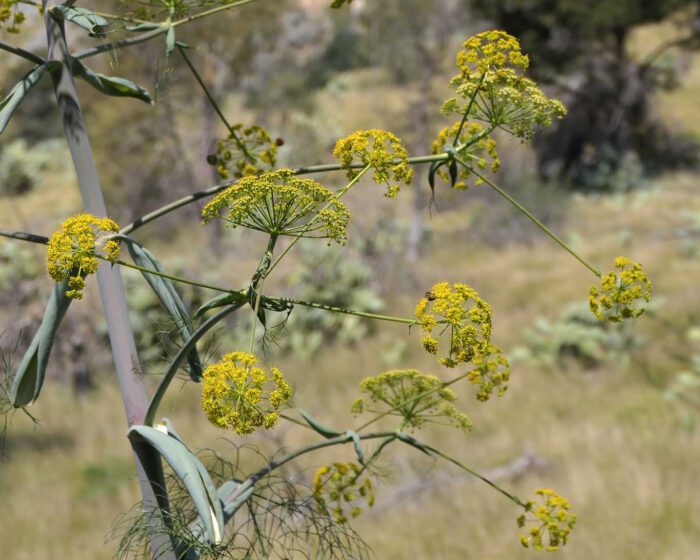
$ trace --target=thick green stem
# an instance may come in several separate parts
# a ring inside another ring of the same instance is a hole
[[[483,181],[491,188],[504,198],[527,217],[552,239],[561,247],[597,276],[601,277],[600,271],[590,264],[578,254],[521,204],[515,199],[485,176],[474,169],[474,166],[470,166],[460,158],[455,158],[458,162]]]
[[[251,282],[251,288],[255,293],[254,313],[250,338],[249,351],[252,355],[254,348],[256,329],[262,296],[262,292],[265,280],[269,271],[276,242],[278,238],[277,234],[272,234],[269,239],[265,254],[264,254]]]
[[[50,10],[56,4],[56,0],[44,0],[43,4],[48,43],[48,60],[61,62],[61,66],[52,74],[55,92],[66,138],[86,211],[97,216],[107,215],[96,166],[91,150],[80,104],[70,70],[70,57],[62,25],[51,16]],[[97,276],[116,370],[128,423],[129,426],[142,423],[147,409],[147,400],[140,373],[140,367],[133,334],[131,330],[123,285],[119,270],[111,267],[100,267]],[[155,450],[134,451],[145,511],[168,511],[168,501],[160,458]],[[175,545],[155,527],[151,539],[151,549],[165,560],[175,560]],[[168,523],[168,514],[162,516],[162,523]]]

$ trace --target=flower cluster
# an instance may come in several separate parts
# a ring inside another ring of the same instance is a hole
[[[112,220],[108,218],[98,218],[88,213],[80,213],[65,220],[49,240],[47,251],[47,267],[49,275],[57,282],[69,278],[66,296],[81,300],[83,295],[82,291],[85,286],[85,279],[88,275],[96,272],[99,264],[98,256],[114,261],[119,259],[119,245],[117,241],[113,240],[102,241],[98,236],[99,232],[114,233],[119,231],[118,225]]]
[[[535,508],[535,502],[528,502],[526,506],[527,512],[531,513],[534,517],[528,519],[525,514],[521,515],[517,521],[519,527],[524,528],[527,522],[535,523],[526,534],[520,534],[520,540],[524,547],[540,550],[555,551],[567,544],[570,533],[576,523],[576,516],[570,513],[570,505],[567,500],[548,489],[539,489],[535,493],[544,502]]]
[[[472,360],[473,365],[477,367],[468,373],[468,381],[475,385],[479,385],[479,390],[476,396],[477,399],[483,402],[488,401],[494,390],[497,390],[497,396],[503,396],[507,390],[507,384],[510,377],[510,364],[500,349],[489,343],[485,351],[481,353],[476,354]]]
[[[314,180],[297,177],[291,169],[281,169],[243,178],[220,193],[203,208],[202,215],[204,224],[218,217],[230,223],[233,227],[241,226],[273,234],[301,237],[328,238],[342,244],[346,239],[346,228],[349,221],[349,212],[346,206],[338,200],[334,193]]]
[[[209,164],[215,167],[220,177],[224,179],[237,178],[256,174],[265,168],[273,169],[276,164],[277,152],[283,141],[279,139],[273,140],[267,130],[257,125],[245,127],[241,124],[236,124],[232,129],[228,137],[217,142],[217,152],[208,156],[207,160]]]
[[[424,374],[416,370],[392,370],[377,376],[365,378],[360,385],[361,392],[368,394],[368,398],[357,400],[352,406],[352,411],[357,414],[365,412],[378,413],[383,412],[374,408],[374,403],[383,403],[389,407],[388,415],[403,417],[402,427],[418,429],[429,422],[446,423],[469,432],[472,425],[468,416],[458,410],[453,403],[457,397],[454,391],[444,386],[443,382],[435,376]]]
[[[467,118],[488,123],[489,131],[500,128],[524,140],[531,139],[535,126],[545,126],[551,124],[554,118],[562,118],[567,112],[562,103],[557,100],[547,98],[535,83],[522,75],[529,65],[528,56],[522,53],[517,39],[503,31],[492,30],[480,33],[466,41],[457,58],[457,65],[460,71],[450,82],[457,95],[447,100],[442,109],[445,114],[457,113]]]
[[[591,287],[589,300],[590,308],[599,320],[617,322],[640,316],[645,310],[643,302],[650,302],[652,285],[641,265],[622,256],[615,259],[615,265],[616,269],[602,276],[600,287],[595,286]]]
[[[480,170],[485,170],[489,168],[494,174],[500,169],[501,163],[496,150],[496,142],[489,135],[483,124],[475,122],[463,123],[458,122],[453,125],[442,130],[432,145],[432,153],[437,154],[443,153],[448,144],[452,144],[459,133],[456,144],[460,149],[460,157]],[[468,167],[460,166],[459,177],[462,181],[457,182],[452,186],[456,189],[467,189],[469,181],[473,178],[473,172]],[[447,182],[451,181],[449,174],[441,166],[436,173]],[[477,177],[474,181],[474,185],[479,185],[483,183],[482,179]]]
[[[25,15],[20,11],[18,6],[19,2],[18,0],[0,0],[0,29],[2,29],[2,24],[7,24],[9,21],[9,25],[5,28],[8,33],[20,33],[20,26],[25,20]]]
[[[243,352],[234,352],[224,356],[220,361],[207,367],[203,374],[202,401],[202,408],[212,424],[223,429],[230,429],[241,435],[251,434],[257,427],[272,428],[279,418],[279,410],[287,404],[292,396],[292,391],[279,369],[273,367],[268,371],[256,365],[257,359],[254,355]]]
[[[349,514],[353,519],[361,513],[361,503],[366,502],[369,507],[373,507],[375,498],[373,486],[371,481],[367,476],[362,480],[363,469],[355,463],[336,463],[332,465],[319,468],[315,475],[313,485],[313,493],[320,510],[327,515],[332,515],[334,522],[339,524],[347,523]]]
[[[333,154],[346,171],[349,179],[354,179],[360,171],[352,166],[357,163],[363,167],[369,166],[373,171],[373,180],[378,184],[383,184],[387,186],[386,197],[393,198],[398,194],[401,184],[410,185],[413,178],[413,169],[408,161],[408,152],[398,137],[386,131],[377,129],[359,130],[336,143]]]
[[[433,336],[436,329],[440,331],[438,336],[448,331],[449,337],[449,349],[439,361],[445,366],[452,368],[459,364],[472,362],[479,355],[486,355],[492,353],[492,347],[490,343],[492,310],[489,305],[480,298],[476,290],[465,284],[456,283],[452,286],[447,282],[435,284],[418,304],[415,311],[417,320],[424,334],[422,344],[429,353],[436,355],[440,352],[440,345],[437,339]]]

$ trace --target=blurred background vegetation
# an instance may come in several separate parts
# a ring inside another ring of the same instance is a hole
[[[569,546],[557,554],[564,559],[696,559],[700,545],[699,435],[695,422],[700,410],[700,205],[699,187],[700,3],[695,0],[634,1],[514,0],[356,0],[345,10],[328,10],[328,0],[264,0],[184,29],[177,38],[197,46],[190,56],[232,122],[263,125],[284,141],[279,164],[294,166],[328,162],[335,141],[359,128],[386,128],[403,138],[412,154],[427,153],[438,130],[448,124],[439,112],[462,40],[482,30],[499,26],[517,36],[532,59],[532,75],[569,107],[570,116],[526,146],[504,139],[499,148],[504,164],[496,180],[590,259],[604,268],[620,253],[644,264],[655,286],[655,305],[635,325],[605,326],[593,320],[584,303],[592,277],[502,201],[480,187],[459,193],[439,186],[432,209],[425,171],[394,201],[369,182],[348,196],[353,218],[349,247],[342,250],[306,242],[269,282],[270,292],[409,317],[417,300],[435,281],[462,281],[473,285],[494,308],[496,342],[505,348],[515,367],[507,396],[482,405],[465,386],[462,397],[475,425],[470,436],[434,433],[455,455],[526,497],[540,486],[552,486],[571,501],[580,520]],[[0,547],[3,559],[111,558],[117,543],[105,539],[118,514],[139,500],[97,292],[92,285],[63,323],[49,369],[49,385],[31,412],[41,422],[37,426],[21,413],[10,417],[0,467]],[[105,98],[78,84],[112,217],[123,224],[166,202],[218,181],[206,158],[226,132],[179,57],[165,58],[157,41],[100,61],[103,70],[132,78],[156,94],[156,105]],[[513,507],[490,490],[426,459],[391,457],[391,473],[378,490],[378,504],[356,522],[378,558],[523,558],[531,554],[519,548]],[[352,421],[349,408],[361,379],[392,367],[415,367],[438,373],[413,334],[399,328],[299,309],[267,338],[269,359],[282,365],[297,387],[297,403],[327,423],[341,427]],[[0,226],[48,235],[81,205],[48,79],[25,100],[0,142]],[[171,214],[159,227],[143,227],[137,235],[173,273],[240,287],[254,270],[264,239],[254,233],[201,227],[195,206]],[[44,272],[44,248],[0,239],[0,343],[5,373],[17,363],[38,325],[51,282]],[[303,435],[286,426],[262,438],[227,441],[198,411],[198,388],[185,382],[164,408],[183,434],[227,454],[253,441],[267,451],[301,442]],[[173,351],[172,328],[139,274],[125,273],[145,376],[155,380]],[[208,356],[233,349],[244,336],[250,318],[236,317],[206,340]],[[45,35],[38,15],[32,13],[19,39],[27,48],[41,49]],[[23,63],[3,53],[1,85],[6,92],[26,71]],[[325,457],[317,455],[296,474],[308,478]],[[193,309],[211,294],[185,289]],[[120,10],[115,2],[94,2],[106,10]],[[343,182],[338,174],[321,178],[331,185]]]

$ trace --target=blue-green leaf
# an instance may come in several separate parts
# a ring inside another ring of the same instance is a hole
[[[144,277],[158,298],[162,306],[174,320],[183,342],[189,339],[194,331],[192,321],[181,298],[170,279],[148,273],[142,272]],[[132,239],[127,237],[120,237],[126,244],[132,259],[138,266],[164,273],[163,265],[149,251]],[[194,345],[187,358],[190,377],[195,381],[200,381],[202,374],[202,365],[196,347]]]
[[[26,95],[40,80],[46,70],[50,71],[56,67],[60,66],[60,62],[52,61],[35,67],[20,80],[0,103],[0,134],[4,131],[12,115]]]
[[[365,461],[364,452],[361,446],[361,441],[359,435],[355,431],[351,430],[347,430],[345,434],[349,439],[352,439],[357,458],[360,464],[365,465]]]
[[[165,425],[161,429],[142,425],[132,426],[128,433],[129,440],[145,442],[155,449],[171,467],[182,482],[191,498],[201,521],[206,530],[207,541],[211,544],[220,544],[223,532],[224,524],[223,509],[215,487],[206,469],[201,463],[178,438],[168,434]]]
[[[196,320],[202,317],[204,314],[213,309],[232,304],[241,304],[247,300],[245,293],[228,293],[216,296],[203,304],[195,313],[192,318]]]
[[[110,96],[132,97],[143,100],[148,103],[153,103],[152,98],[146,89],[125,78],[107,76],[93,71],[76,58],[71,57],[71,66],[74,76],[82,79],[100,92]]]
[[[131,26],[126,26],[126,31],[133,32],[148,31],[157,29],[161,27],[161,24],[146,22]]]
[[[344,433],[327,427],[315,420],[310,414],[303,410],[299,408],[299,413],[309,426],[322,436],[328,439],[344,435]]]
[[[38,398],[44,381],[47,364],[57,329],[72,300],[65,295],[68,279],[57,283],[54,287],[46,307],[42,321],[14,376],[13,384],[10,391],[10,400],[12,405],[17,408],[29,405]]]
[[[419,450],[427,455],[433,457],[432,453],[421,444],[417,440],[411,436],[400,431],[397,435],[398,439],[411,446]]]
[[[103,38],[106,36],[105,31],[109,24],[107,20],[88,9],[80,7],[64,5],[54,7],[51,11],[52,15],[56,15],[88,31],[90,36],[94,37]]]
[[[168,58],[173,51],[175,47],[176,40],[175,33],[175,28],[172,26],[170,26],[166,34],[166,45],[165,56]]]

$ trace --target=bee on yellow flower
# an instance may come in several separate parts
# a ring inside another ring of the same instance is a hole
[[[440,352],[442,345],[447,347],[439,361],[446,367],[453,368],[459,364],[472,362],[476,356],[491,354],[490,342],[492,323],[492,311],[490,306],[480,298],[478,292],[466,284],[456,283],[451,286],[447,281],[433,285],[428,296],[418,302],[415,313],[418,323],[424,334],[421,341],[427,352],[436,355]],[[446,332],[449,344],[441,345],[438,338]]]

